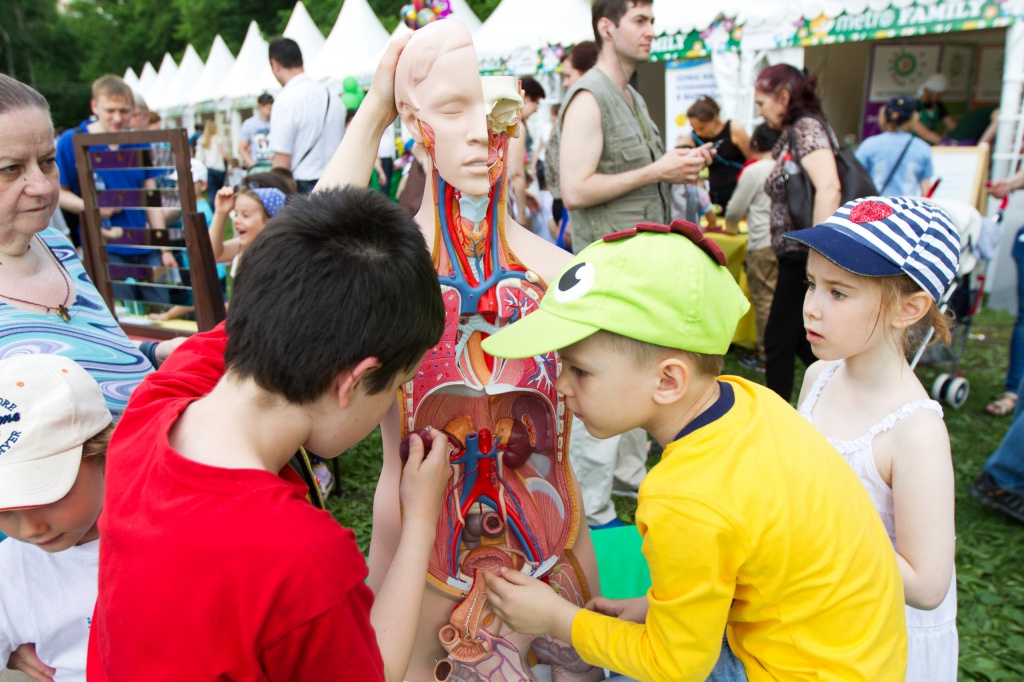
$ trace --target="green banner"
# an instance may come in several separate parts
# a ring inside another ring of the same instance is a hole
[[[652,42],[650,59],[654,62],[701,58],[717,52],[734,51],[739,49],[742,36],[742,27],[738,26],[731,20],[725,20],[714,23],[703,31],[693,30],[687,33],[664,34],[655,38]]]
[[[930,34],[941,34],[958,31],[1005,27],[1014,21],[1014,17],[1006,11],[1006,1],[994,0],[951,0],[928,5],[914,4],[904,8],[891,7],[880,10],[870,10],[855,14],[841,14],[835,18],[824,15],[811,19],[805,19],[796,25],[793,34],[780,36],[777,42],[781,46],[807,46],[842,42],[872,40]]]

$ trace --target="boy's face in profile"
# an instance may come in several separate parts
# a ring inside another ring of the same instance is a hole
[[[323,404],[328,412],[315,417],[318,428],[304,445],[308,449],[325,458],[336,457],[371,433],[380,423],[395,400],[396,393],[402,385],[412,380],[423,360],[422,355],[412,369],[398,373],[389,388],[378,393],[370,393],[365,388],[366,382],[360,381],[352,393],[347,407],[343,408],[339,407],[336,396],[332,392],[320,400],[318,404]]]
[[[101,458],[87,457],[82,460],[75,483],[66,495],[58,501],[46,505],[21,509],[0,511],[0,530],[13,539],[35,545],[48,552],[54,553],[98,539],[99,535],[97,522],[102,506],[104,486],[104,466]]]
[[[630,355],[621,352],[598,333],[558,351],[563,366],[555,385],[556,390],[565,396],[567,405],[585,425],[588,432],[596,438],[608,438],[647,424],[655,409],[652,394],[659,384],[656,363],[642,368]]]

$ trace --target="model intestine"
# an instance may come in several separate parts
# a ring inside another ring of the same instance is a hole
[[[521,106],[514,79],[489,82],[486,91],[506,89],[505,95],[488,94],[487,195],[468,195],[441,178],[435,159],[433,177],[436,230],[432,253],[446,309],[446,326],[440,342],[428,352],[413,381],[404,386],[400,399],[402,436],[430,425],[446,433],[453,448],[450,458],[454,472],[447,489],[428,570],[429,583],[459,601],[438,637],[449,656],[435,664],[435,680],[493,682],[535,679],[529,667],[538,662],[551,664],[554,681],[603,680],[603,672],[583,662],[570,645],[550,637],[535,637],[513,633],[489,608],[480,569],[514,568],[542,580],[567,599],[582,607],[590,597],[585,575],[572,552],[583,516],[567,455],[569,413],[554,387],[559,362],[553,353],[521,360],[497,359],[482,352],[481,341],[501,328],[536,310],[546,284],[513,254],[505,237],[508,145],[519,123],[516,101]],[[436,139],[431,127],[419,122],[425,148],[434,160]]]

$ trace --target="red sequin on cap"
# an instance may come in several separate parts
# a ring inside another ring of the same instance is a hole
[[[857,223],[864,223],[873,222],[885,219],[893,214],[893,210],[889,205],[875,201],[867,201],[857,204],[851,211],[849,217],[852,222]]]

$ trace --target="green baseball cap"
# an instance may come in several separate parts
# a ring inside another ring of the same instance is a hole
[[[642,342],[698,353],[723,355],[728,349],[739,321],[749,308],[749,302],[726,267],[727,261],[720,248],[691,223],[676,219],[671,226],[646,223],[607,236],[578,253],[547,291],[537,311],[507,326],[482,342],[483,350],[494,357],[515,358],[532,357],[567,347],[603,329]]]

